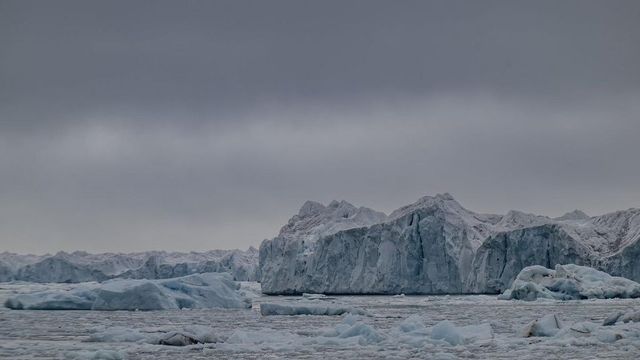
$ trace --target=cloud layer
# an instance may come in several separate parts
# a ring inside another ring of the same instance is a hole
[[[40,252],[74,249],[124,251],[151,249],[193,250],[246,247],[272,236],[305,199],[343,199],[388,212],[425,194],[449,191],[473,211],[500,212],[513,208],[555,216],[577,207],[593,214],[640,205],[640,170],[636,138],[640,131],[640,7],[635,1],[463,2],[406,2],[395,4],[368,1],[307,3],[293,2],[117,2],[65,1],[53,3],[5,1],[0,4],[0,127],[0,250]]]

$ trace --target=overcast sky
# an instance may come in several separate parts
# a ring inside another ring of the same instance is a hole
[[[501,213],[514,209],[554,216],[578,208],[594,215],[640,205],[640,1],[295,1],[0,1],[0,250],[40,253],[79,249],[91,251],[190,250],[248,247],[273,236],[307,198],[327,203],[338,198],[387,212],[424,196],[448,191],[470,210]]]

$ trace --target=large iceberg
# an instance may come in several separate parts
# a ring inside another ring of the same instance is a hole
[[[482,214],[465,209],[449,194],[440,194],[433,197],[426,196],[387,215],[365,208],[358,208],[346,202],[333,202],[327,206],[313,202],[305,203],[299,213],[290,219],[274,239],[262,241],[259,255],[262,291],[267,294],[323,293],[328,294],[401,294],[499,293],[510,287],[519,272],[527,266],[538,265],[549,267],[570,263],[594,267],[614,275],[640,280],[640,209],[631,209],[594,217],[590,217],[578,210],[553,218],[510,210],[506,215]]]
[[[173,279],[157,280],[131,280],[119,279],[107,281],[101,284],[87,284],[79,285],[68,290],[57,290],[41,291],[28,294],[23,294],[8,298],[5,303],[6,308],[20,310],[162,310],[198,308],[247,308],[251,306],[251,302],[240,290],[240,285],[232,280],[230,274],[220,273],[203,273]]]
[[[535,300],[539,298],[544,298],[560,300],[575,300],[596,298],[600,299],[619,298],[635,298],[640,297],[640,284],[626,278],[616,277],[592,268],[570,264],[565,265],[556,265],[554,270],[537,265],[524,268],[518,275],[512,285],[499,298],[504,299]]]

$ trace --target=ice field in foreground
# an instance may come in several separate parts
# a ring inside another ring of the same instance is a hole
[[[37,311],[0,309],[0,358],[22,359],[47,358],[90,359],[274,359],[283,358],[312,359],[345,358],[396,359],[417,358],[454,359],[459,358],[532,359],[567,357],[576,358],[635,359],[640,352],[640,299],[597,299],[564,301],[548,299],[503,301],[494,296],[477,295],[465,296],[276,296],[258,296],[256,283],[243,283],[241,291],[254,295],[252,309],[208,309],[145,311]],[[345,314],[333,316],[287,315],[261,316],[260,304],[277,304],[286,308],[301,309],[311,302],[326,308],[364,309],[370,316]],[[0,302],[21,293],[46,290],[47,284],[0,284]],[[62,290],[70,286],[63,284],[52,284],[55,289]]]

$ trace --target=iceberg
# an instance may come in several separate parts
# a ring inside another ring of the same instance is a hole
[[[570,264],[565,265],[556,265],[555,271],[541,266],[530,266],[523,269],[518,275],[510,288],[505,291],[499,298],[506,300],[514,299],[531,301],[540,298],[560,300],[574,300],[585,299],[636,298],[640,297],[640,284],[628,279],[612,276],[604,272],[587,267]]]
[[[5,301],[4,306],[11,309],[18,310],[91,310],[93,304],[96,299],[96,295],[91,287],[85,287],[80,287],[68,290],[50,290],[40,291],[28,294],[21,294],[14,297],[10,297]]]
[[[69,290],[57,290],[36,292],[29,294],[23,294],[8,298],[5,303],[6,307],[17,310],[163,310],[193,308],[251,308],[251,301],[240,292],[240,284],[233,281],[231,275],[223,273],[206,273],[165,280],[137,280],[117,279],[98,284],[80,285]]]

